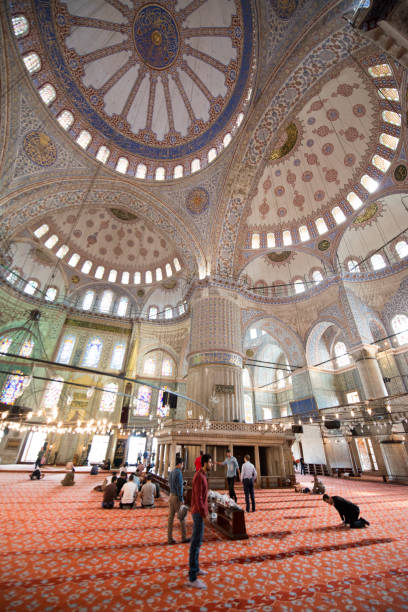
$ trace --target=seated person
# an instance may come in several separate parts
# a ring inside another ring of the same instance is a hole
[[[119,495],[120,501],[120,508],[133,508],[137,494],[138,489],[136,484],[134,481],[134,475],[130,473],[129,479],[122,487]]]
[[[111,468],[111,463],[109,459],[105,459],[101,465],[101,469],[109,471]]]
[[[30,475],[30,479],[32,480],[36,479],[38,480],[44,477],[44,474],[42,474],[39,468],[35,468],[31,474]]]
[[[145,471],[145,465],[143,463],[139,463],[136,468],[136,471],[139,476]]]
[[[142,487],[140,493],[141,501],[141,507],[154,507],[154,501],[156,493],[156,488],[152,480],[152,475],[147,473],[146,482]]]
[[[61,482],[62,486],[72,486],[75,484],[74,479],[74,473],[75,472],[71,471],[67,473],[66,473],[64,478]]]
[[[124,485],[127,481],[127,476],[126,472],[122,471],[121,470],[120,476],[117,480],[116,482],[117,488],[117,496],[119,496],[121,490]]]
[[[109,509],[114,508],[114,502],[117,492],[116,482],[117,478],[115,474],[112,477],[112,482],[108,484],[104,490],[104,494],[102,504],[102,508]]]
[[[99,470],[99,466],[96,464],[94,464],[91,466],[90,475],[97,475]]]
[[[317,477],[317,475],[314,475],[314,479],[312,483],[313,484],[312,493],[313,494],[321,494],[325,493],[325,486]]]

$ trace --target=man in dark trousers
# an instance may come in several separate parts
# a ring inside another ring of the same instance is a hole
[[[359,507],[355,504],[339,496],[330,496],[324,493],[323,497],[323,501],[335,507],[339,514],[344,524],[348,524],[352,528],[362,528],[368,526],[371,524],[362,517],[359,518],[360,511]]]
[[[239,479],[240,475],[240,472],[238,463],[236,458],[232,454],[230,449],[227,449],[226,454],[226,459],[222,462],[216,462],[217,465],[227,465],[227,479],[229,491],[229,496],[237,503],[237,497],[234,488],[235,478],[237,474]]]
[[[211,456],[207,454],[203,454],[201,458],[201,469],[195,473],[192,484],[192,491],[191,510],[193,521],[193,531],[191,539],[189,555],[189,580],[187,585],[198,589],[206,589],[206,584],[197,577],[208,574],[199,568],[199,553],[202,542],[204,530],[204,520],[208,513],[208,489],[207,474],[212,466],[212,460]]]
[[[255,510],[254,482],[255,482],[257,478],[257,474],[256,470],[254,466],[250,461],[250,455],[246,454],[244,458],[244,463],[241,470],[241,480],[243,484],[245,496],[246,506],[246,511],[249,512],[250,510],[250,500],[251,498],[252,512],[255,512]]]
[[[304,475],[305,473],[305,465],[304,458],[302,457],[300,457],[300,466],[301,474]]]
[[[179,454],[176,458],[175,468],[170,472],[168,482],[170,491],[169,502],[168,529],[168,544],[175,544],[176,542],[173,537],[173,527],[174,517],[178,512],[181,506],[184,502],[183,491],[183,480],[182,471],[184,464],[183,460]],[[182,537],[182,542],[189,542],[190,540],[186,534],[185,516],[182,518],[179,517]]]

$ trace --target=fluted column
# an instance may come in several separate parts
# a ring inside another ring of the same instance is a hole
[[[376,356],[378,351],[378,347],[374,345],[362,345],[352,350],[352,352],[363,388],[365,399],[373,399],[383,397],[388,395],[383,379],[381,371]]]
[[[191,325],[190,348],[188,359],[187,395],[204,405],[207,409],[201,407],[193,402],[189,402],[187,408],[193,418],[200,416],[222,421],[243,420],[244,411],[243,402],[242,370],[243,362],[241,348],[241,316],[237,295],[224,289],[210,287],[196,291],[191,302]],[[216,385],[221,385],[218,392],[216,392]]]
[[[168,478],[169,455],[169,453],[171,444],[165,444],[164,447],[164,460],[163,471],[162,475],[164,478]]]
[[[158,445],[157,450],[156,448],[155,466],[155,473],[158,474],[160,458],[161,449],[161,445]]]
[[[160,454],[159,463],[158,474],[161,476],[163,473],[163,466],[164,456],[165,446],[166,445],[162,444],[160,446]]]

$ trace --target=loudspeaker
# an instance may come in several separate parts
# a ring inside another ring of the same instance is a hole
[[[303,426],[301,425],[292,425],[292,433],[303,433]]]
[[[177,402],[178,396],[174,394],[170,393],[169,394],[169,405],[170,409],[176,409],[177,407]]]
[[[333,420],[329,421],[326,421],[325,423],[325,427],[328,429],[339,429],[341,424],[339,420]]]

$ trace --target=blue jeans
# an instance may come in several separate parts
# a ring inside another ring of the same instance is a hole
[[[249,502],[251,497],[252,511],[255,512],[255,505],[254,488],[254,484],[252,479],[243,478],[243,484],[245,496],[246,506],[246,511],[249,512],[250,508],[250,504]]]
[[[202,516],[198,513],[192,513],[193,523],[193,530],[190,544],[189,559],[189,578],[190,582],[194,582],[197,578],[197,575],[199,571],[199,553],[203,538],[204,528],[204,520]]]

